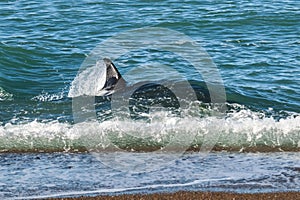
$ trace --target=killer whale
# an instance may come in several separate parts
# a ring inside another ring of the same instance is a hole
[[[105,83],[98,95],[95,99],[98,106],[98,115],[102,117],[105,116],[108,111],[112,109],[112,106],[116,107],[120,107],[125,104],[126,104],[130,112],[130,117],[136,120],[137,119],[149,120],[148,115],[153,107],[159,107],[176,115],[180,113],[179,109],[183,107],[183,104],[189,105],[192,102],[197,100],[203,103],[211,103],[210,95],[206,83],[193,80],[190,80],[183,82],[176,80],[163,80],[160,82],[155,82],[147,81],[131,84],[124,79],[113,62],[107,58],[102,59],[105,63],[106,77]],[[190,93],[194,93],[194,97],[190,98]],[[106,102],[106,108],[103,107],[103,102]],[[186,89],[188,84],[191,89]],[[123,102],[118,104],[118,101]]]
[[[163,93],[168,89],[162,85],[168,85],[169,82],[173,82],[170,80],[165,80],[160,84],[153,82],[146,81],[131,85],[124,79],[113,62],[108,58],[104,58],[103,60],[105,64],[106,68],[106,80],[104,85],[100,92],[101,96],[108,96],[116,92],[119,93],[125,93],[133,89],[137,90],[135,92],[136,98],[141,98],[141,96],[137,94],[143,90],[144,97],[150,97],[145,93],[156,93],[160,91]],[[210,94],[208,90],[206,83],[193,80],[187,80],[189,85],[191,86],[197,97],[197,99],[205,103],[211,103]],[[176,87],[180,86],[180,82]],[[182,87],[184,87],[183,85],[182,83]],[[184,88],[181,89],[184,90]],[[170,95],[173,96],[175,95]]]
[[[125,113],[125,117],[129,117],[135,120],[151,121],[151,115],[153,110],[154,112],[159,111],[167,111],[166,114],[178,117],[182,116],[191,111],[201,117],[209,115],[212,113],[225,113],[227,109],[226,103],[231,101],[222,102],[222,95],[220,103],[212,99],[210,94],[218,95],[218,90],[214,90],[212,94],[208,88],[209,83],[203,81],[191,80],[173,80],[151,81],[143,81],[132,84],[124,79],[113,62],[109,58],[104,58],[103,60],[105,64],[104,69],[106,73],[105,83],[100,92],[101,95],[96,95],[95,100],[98,120],[103,121],[113,116],[106,114],[109,113],[114,113],[119,117]],[[200,109],[190,109],[190,106],[195,106]],[[125,108],[123,111],[121,107]]]
[[[104,85],[102,89],[101,88],[102,94],[101,96],[105,96],[109,95],[113,93],[117,85],[117,83],[119,88],[123,88],[126,86],[126,82],[123,78],[118,70],[111,60],[107,58],[104,58],[103,60],[105,64],[106,68],[106,80]]]

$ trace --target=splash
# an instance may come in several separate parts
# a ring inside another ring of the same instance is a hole
[[[0,88],[0,101],[12,101],[13,99],[13,94],[11,94],[7,92],[1,87]]]
[[[61,100],[64,98],[64,93],[63,91],[57,94],[52,94],[45,92],[42,93],[32,98],[31,100],[35,101],[44,102],[49,102]]]
[[[71,84],[70,90],[68,94],[68,97],[72,98],[85,95],[90,96],[96,96],[98,92],[102,89],[105,83],[106,79],[106,67],[103,61],[97,61],[96,64],[91,66],[84,69],[80,72],[78,74],[75,78]]]

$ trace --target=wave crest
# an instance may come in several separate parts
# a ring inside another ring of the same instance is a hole
[[[34,121],[23,124],[14,124],[8,123],[0,127],[0,152],[40,152],[44,151],[48,152],[59,151],[104,151],[118,148],[117,149],[123,151],[152,151],[163,148],[171,143],[174,150],[188,144],[191,150],[200,150],[202,144],[209,143],[214,145],[214,150],[243,151],[300,151],[300,116],[291,116],[277,120],[272,117],[261,117],[259,114],[249,110],[244,109],[233,113],[228,113],[225,117],[207,116],[200,118],[196,116],[177,117],[165,115],[165,113],[155,113],[155,119],[151,123],[143,121],[137,121],[126,119],[111,118],[104,122],[92,121],[75,124],[63,123],[57,121],[45,122]]]

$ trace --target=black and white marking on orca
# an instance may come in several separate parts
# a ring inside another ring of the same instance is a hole
[[[111,94],[115,92],[115,88],[118,83],[118,87],[122,88],[126,86],[126,83],[117,69],[110,59],[106,58],[103,59],[103,60],[106,66],[106,80],[104,85],[102,89],[101,88],[100,96],[106,96]]]

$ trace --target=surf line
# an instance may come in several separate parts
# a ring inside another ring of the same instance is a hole
[[[77,191],[60,193],[48,195],[34,196],[22,197],[12,198],[15,199],[36,199],[53,198],[66,197],[70,196],[89,195],[94,195],[106,193],[116,193],[134,191],[138,191],[148,189],[149,189],[170,188],[190,186],[206,182],[215,181],[221,181],[232,180],[232,178],[228,177],[227,178],[223,178],[195,180],[191,182],[183,183],[171,184],[165,185],[167,184],[158,184],[145,186],[135,187],[124,188],[106,189],[101,189],[90,191]]]

